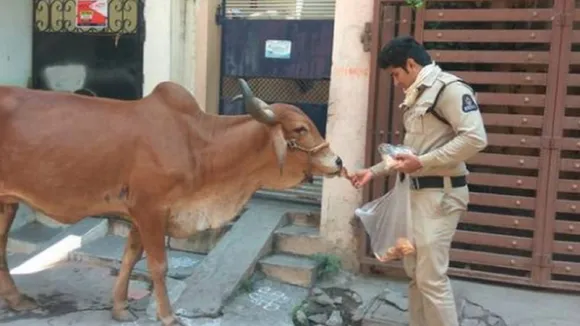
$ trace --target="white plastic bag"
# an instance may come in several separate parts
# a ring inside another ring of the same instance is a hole
[[[396,173],[396,181],[393,189],[383,196],[375,200],[365,204],[361,207],[355,210],[355,214],[361,219],[366,231],[369,235],[371,247],[377,259],[383,262],[394,260],[401,259],[406,255],[413,254],[415,251],[412,227],[410,200],[410,177],[404,174]],[[387,164],[394,164],[386,160],[393,159],[394,155],[403,152],[412,152],[409,148],[402,146],[395,146],[388,144],[381,144],[378,149]]]

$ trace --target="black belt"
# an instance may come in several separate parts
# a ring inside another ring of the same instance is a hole
[[[411,177],[410,181],[412,189],[416,190],[430,188],[444,188],[444,177],[440,176],[422,176],[420,177]],[[467,185],[467,181],[465,176],[454,176],[450,178],[452,188],[462,187]]]

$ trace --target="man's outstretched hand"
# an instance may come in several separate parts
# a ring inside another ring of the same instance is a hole
[[[397,154],[394,158],[394,164],[392,165],[392,169],[401,172],[409,174],[414,172],[422,168],[422,165],[417,156],[413,154]],[[343,176],[347,178],[356,189],[361,188],[372,180],[373,175],[370,169],[364,169],[356,171],[352,174],[345,173]]]
[[[369,182],[372,178],[372,173],[370,169],[365,169],[357,171],[353,174],[347,177],[351,182],[351,183],[356,189],[360,188]]]

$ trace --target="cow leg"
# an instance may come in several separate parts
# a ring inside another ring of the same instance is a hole
[[[154,292],[157,304],[157,316],[162,322],[163,326],[173,326],[184,325],[174,316],[167,293],[165,279],[167,272],[167,263],[165,247],[165,227],[160,216],[149,216],[149,219],[145,219],[146,223],[138,224],[141,238],[147,257],[148,268],[153,282]]]
[[[134,224],[130,231],[122,259],[121,267],[113,291],[113,308],[112,313],[113,319],[122,322],[127,322],[136,320],[138,318],[129,310],[128,299],[128,291],[130,276],[135,265],[141,258],[143,253],[143,247],[138,230]]]
[[[0,297],[5,300],[10,308],[16,311],[24,311],[36,309],[38,306],[34,299],[20,293],[17,288],[12,277],[11,277],[6,257],[7,257],[7,248],[8,234],[16,214],[18,207],[18,203],[8,204],[0,202]]]

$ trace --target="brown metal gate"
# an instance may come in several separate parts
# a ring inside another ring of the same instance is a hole
[[[377,145],[382,142],[399,143],[402,138],[398,105],[402,100],[402,91],[393,88],[389,75],[377,69],[376,59],[379,49],[395,35],[413,35],[427,47],[435,61],[445,69],[463,78],[474,86],[483,114],[489,138],[489,147],[469,162],[471,199],[469,211],[462,219],[453,243],[450,275],[461,276],[549,288],[580,290],[580,17],[580,5],[575,6],[575,0],[558,0],[428,1],[426,8],[415,11],[401,1],[377,0],[372,33],[372,68],[367,145],[367,164],[378,163]],[[366,235],[361,230],[361,262],[364,270],[374,267],[401,271],[400,264],[381,264],[371,255]],[[374,182],[365,193],[365,201],[379,197],[389,189],[389,180]]]

